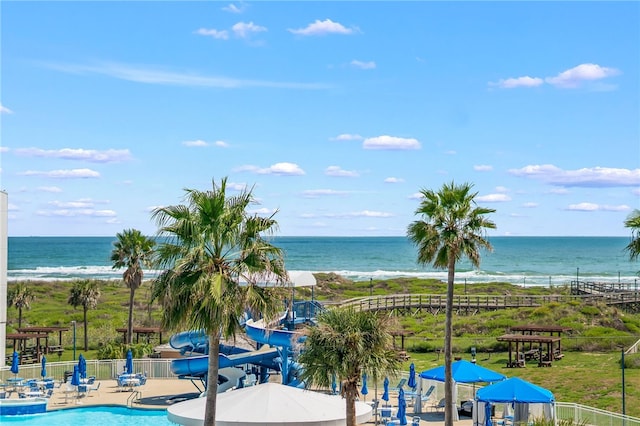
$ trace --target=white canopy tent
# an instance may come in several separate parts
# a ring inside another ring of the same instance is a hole
[[[254,425],[283,426],[299,425],[304,426],[341,426],[346,424],[346,401],[341,397],[301,389],[275,383],[267,383],[223,393],[217,395],[216,424],[220,426],[250,426]],[[206,398],[202,397],[175,404],[168,408],[168,419],[175,423],[186,426],[202,426],[204,419]],[[372,418],[372,407],[364,402],[356,402],[356,424],[364,424]]]

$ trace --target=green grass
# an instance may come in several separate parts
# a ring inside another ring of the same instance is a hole
[[[640,314],[633,314],[603,305],[586,305],[572,301],[565,303],[552,302],[540,307],[492,311],[481,311],[455,316],[453,343],[455,353],[468,360],[471,346],[478,349],[477,363],[510,376],[517,376],[551,390],[559,401],[574,402],[614,412],[621,412],[621,386],[620,347],[628,347],[640,338]],[[66,304],[72,282],[33,282],[29,284],[36,296],[31,309],[23,311],[23,326],[69,326],[72,320],[77,321],[77,354],[82,353],[89,359],[97,359],[98,349],[122,338],[114,329],[126,326],[129,290],[120,282],[109,281],[101,284],[101,297],[97,309],[89,311],[89,351],[82,351],[83,332],[82,311]],[[549,368],[539,368],[532,364],[520,369],[506,369],[507,347],[496,339],[511,326],[525,323],[552,324],[570,327],[572,331],[562,336],[562,346],[566,357]],[[314,297],[320,301],[334,302],[354,297],[391,294],[445,294],[446,284],[439,281],[408,278],[354,282],[333,274],[317,274],[318,285],[314,291]],[[419,372],[443,363],[443,357],[438,358],[435,351],[442,348],[444,335],[444,312],[421,311],[397,318],[397,327],[410,335],[405,340],[405,346]],[[455,294],[492,295],[519,294],[537,295],[568,294],[567,287],[525,287],[504,283],[455,285]],[[631,358],[625,371],[627,414],[640,417],[640,355]],[[159,306],[148,306],[150,284],[146,283],[137,292],[133,319],[136,326],[159,326],[161,313]],[[60,360],[72,360],[72,332],[65,332],[63,340],[64,352]],[[7,332],[13,332],[17,326],[17,310],[9,307]],[[310,288],[296,289],[296,299],[311,299]],[[50,361],[58,361],[57,356],[51,355]],[[164,333],[165,341],[172,329]],[[15,283],[9,283],[9,290]]]

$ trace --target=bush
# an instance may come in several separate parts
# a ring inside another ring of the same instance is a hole
[[[143,343],[139,344],[134,344],[130,346],[114,342],[110,342],[98,349],[98,359],[124,359],[128,350],[131,349],[133,358],[142,358],[153,353],[153,348],[151,345]]]

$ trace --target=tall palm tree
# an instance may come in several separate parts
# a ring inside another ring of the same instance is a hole
[[[411,241],[418,246],[418,263],[424,265],[431,264],[436,268],[447,269],[447,292],[445,330],[445,426],[453,426],[453,411],[455,402],[453,400],[452,363],[452,328],[453,294],[456,262],[463,257],[467,257],[476,268],[480,264],[480,247],[491,251],[492,247],[484,237],[484,229],[494,229],[497,225],[483,216],[496,210],[476,206],[474,199],[478,192],[472,192],[473,184],[465,183],[460,185],[446,182],[438,192],[422,188],[421,193],[424,197],[415,213],[423,218],[410,224],[406,233]]]
[[[625,227],[630,228],[632,233],[631,240],[625,249],[630,255],[630,260],[637,260],[640,256],[640,209],[635,209],[627,218],[624,223]]]
[[[35,296],[30,288],[25,284],[27,283],[19,282],[8,295],[8,305],[18,308],[18,328],[21,328],[22,324],[22,313],[23,309],[30,309],[31,302],[35,300]]]
[[[125,284],[130,290],[128,319],[127,330],[127,344],[131,344],[133,336],[133,312],[135,291],[142,285],[144,273],[143,268],[151,265],[154,251],[155,241],[143,235],[139,230],[133,229],[128,229],[116,235],[117,240],[113,243],[114,247],[111,254],[111,260],[113,263],[113,269],[125,268],[123,275],[123,280]]]
[[[158,233],[163,239],[157,250],[157,268],[163,271],[153,282],[153,299],[159,299],[163,307],[163,324],[170,329],[185,326],[203,330],[208,334],[209,354],[204,425],[215,425],[219,347],[220,339],[232,337],[241,330],[240,319],[247,308],[255,314],[274,315],[280,303],[275,294],[277,287],[259,287],[256,282],[267,277],[275,283],[284,283],[287,279],[282,250],[269,243],[262,235],[273,233],[278,224],[272,216],[265,218],[249,214],[246,209],[255,202],[251,190],[244,190],[234,196],[227,196],[227,179],[223,178],[218,186],[213,180],[212,189],[205,191],[185,188],[187,204],[164,207],[155,209],[152,216],[160,227]]]
[[[98,282],[94,280],[78,280],[73,283],[68,300],[68,303],[74,307],[82,306],[83,310],[84,336],[84,351],[88,351],[88,328],[87,311],[90,309],[95,309],[101,294]]]
[[[375,381],[386,375],[397,375],[400,365],[397,354],[392,348],[392,339],[389,318],[369,311],[356,311],[352,308],[327,310],[318,316],[318,326],[309,328],[299,360],[304,367],[301,377],[308,387],[313,384],[328,388],[335,376],[342,382],[341,394],[346,400],[346,426],[356,426],[355,400],[359,395],[359,382],[365,373]]]

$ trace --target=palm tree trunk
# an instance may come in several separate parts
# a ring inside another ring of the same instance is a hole
[[[83,308],[84,319],[83,317],[84,327],[84,351],[87,352],[88,350],[88,332],[87,311],[88,309],[85,305]]]
[[[217,330],[209,335],[209,355],[206,396],[206,406],[203,426],[215,426],[216,410],[216,406],[218,383],[219,361],[219,345],[220,339]]]
[[[346,426],[356,426],[356,411],[355,406],[357,391],[357,385],[353,383],[349,382],[347,385],[348,389],[346,391]]]
[[[20,308],[22,307],[18,308],[19,312],[18,324],[18,328],[21,328],[22,326],[22,308]]]
[[[448,267],[447,294],[446,304],[445,337],[445,422],[445,426],[453,426],[453,409],[455,401],[453,401],[452,359],[452,323],[454,279],[455,273],[455,254],[449,252]]]
[[[127,331],[127,341],[126,343],[130,345],[132,344],[133,326],[133,309],[135,289],[134,288],[132,284],[130,291],[129,306],[128,322]]]

